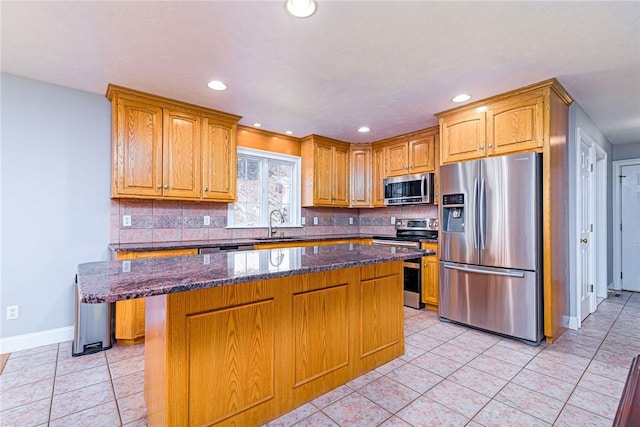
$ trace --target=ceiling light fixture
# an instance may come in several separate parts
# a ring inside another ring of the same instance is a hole
[[[227,86],[223,83],[220,81],[214,80],[209,82],[208,83],[207,85],[210,89],[218,91],[223,91],[227,89]]]
[[[263,126],[259,123],[254,123],[253,126],[259,128]]]
[[[304,18],[308,17],[312,15],[316,12],[317,8],[317,0],[286,0],[285,5],[287,12],[291,15],[295,17]]]
[[[294,133],[292,131],[288,130],[284,132],[286,133],[284,134],[291,135]]]
[[[362,133],[366,133],[370,131],[370,128],[365,126],[363,126],[358,129],[358,132]]]
[[[452,102],[457,103],[463,102],[468,100],[472,97],[470,95],[466,94],[460,94],[451,99]]]

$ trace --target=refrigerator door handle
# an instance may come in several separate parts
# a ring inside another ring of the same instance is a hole
[[[491,269],[487,269],[475,268],[471,266],[465,265],[459,265],[443,262],[442,264],[444,268],[448,269],[457,270],[469,273],[475,273],[489,275],[501,276],[505,276],[519,278],[524,278],[525,272],[521,270],[511,270]]]
[[[473,200],[472,204],[473,214],[473,223],[472,225],[473,229],[473,233],[474,249],[478,249],[478,232],[477,215],[478,189],[479,191],[478,184],[478,178],[474,179]]]
[[[480,224],[479,223],[480,242],[482,250],[486,249],[486,194],[485,179],[482,177],[481,181],[479,193],[479,218]]]

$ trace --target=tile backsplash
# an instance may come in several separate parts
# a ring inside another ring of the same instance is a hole
[[[258,237],[266,235],[265,228],[227,228],[227,203],[221,203],[111,199],[110,220],[110,243],[162,242],[173,241],[207,240]],[[326,208],[302,208],[302,215],[305,219],[306,225],[302,227],[278,229],[287,236],[292,235],[337,235],[357,233],[384,235],[395,235],[395,229],[391,222],[391,217],[399,218],[420,217],[438,217],[438,206],[414,206],[368,209]],[[122,227],[122,215],[131,215],[131,226]],[[204,225],[204,215],[210,216],[210,225]],[[318,224],[314,226],[314,218],[318,218]]]

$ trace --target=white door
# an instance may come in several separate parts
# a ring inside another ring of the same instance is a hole
[[[595,309],[594,279],[593,241],[592,236],[593,220],[594,216],[593,211],[594,205],[593,201],[594,191],[592,149],[591,145],[581,139],[580,145],[579,180],[578,185],[579,197],[577,209],[578,231],[578,264],[577,277],[579,286],[580,318],[581,321]]]
[[[621,235],[621,257],[622,273],[621,280],[623,290],[640,291],[640,165],[627,165],[621,167],[621,218],[622,222]]]

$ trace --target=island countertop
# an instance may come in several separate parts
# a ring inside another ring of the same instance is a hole
[[[109,248],[113,253],[122,252],[134,252],[143,251],[166,250],[220,247],[231,245],[252,245],[299,242],[340,240],[349,239],[370,239],[374,236],[369,233],[353,233],[351,234],[325,235],[309,235],[263,238],[257,237],[217,239],[207,240],[176,241],[162,242],[142,242],[132,243],[110,244]],[[437,243],[437,239],[421,238],[419,242],[433,242]],[[388,238],[394,238],[396,235],[382,235]]]
[[[348,244],[312,247],[299,247],[232,252],[176,257],[85,263],[79,265],[77,278],[80,301],[84,303],[107,303],[137,298],[244,283],[248,282],[366,265],[420,257],[434,253],[430,251],[391,247]]]

